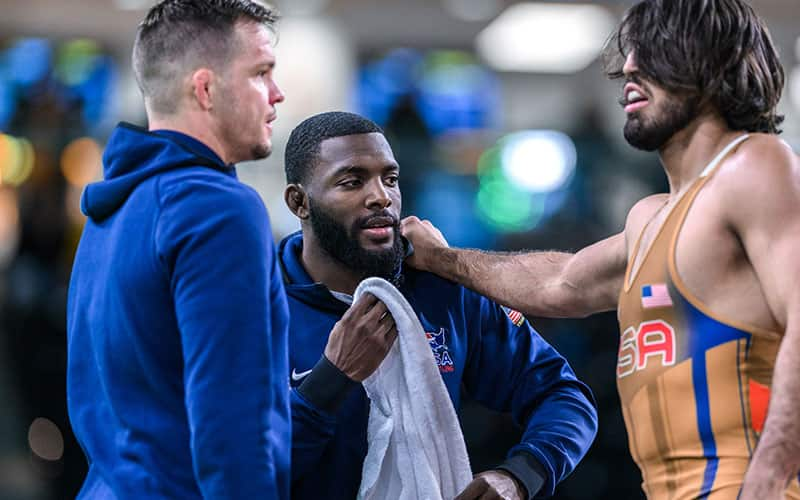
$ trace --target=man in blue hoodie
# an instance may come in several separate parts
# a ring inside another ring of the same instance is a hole
[[[380,276],[394,283],[413,306],[426,332],[440,372],[456,410],[459,406],[461,384],[473,398],[491,409],[510,413],[525,430],[521,442],[510,450],[507,460],[495,469],[479,474],[457,499],[498,498],[525,498],[553,494],[555,486],[572,471],[592,443],[597,427],[596,410],[589,389],[577,379],[566,361],[534,331],[522,315],[435,275],[400,266],[406,253],[399,229],[401,198],[398,182],[400,169],[380,128],[371,121],[350,113],[333,112],[312,116],[293,130],[286,148],[286,204],[301,221],[302,231],[283,239],[279,252],[291,313],[289,330],[293,432],[292,443],[292,498],[353,499],[357,495],[367,446],[368,399],[359,383],[373,372],[387,352],[383,345],[363,332],[344,325],[346,312],[370,307],[363,299],[350,307],[355,286],[366,276]],[[337,335],[327,333],[336,325]]]
[[[134,72],[144,96],[150,130],[122,124],[111,134],[104,156],[104,181],[87,186],[80,205],[88,218],[74,261],[68,304],[68,408],[74,431],[88,458],[89,470],[79,498],[289,498],[290,422],[288,391],[287,329],[288,311],[266,210],[257,193],[237,180],[234,163],[266,157],[271,149],[271,127],[276,105],[285,98],[273,80],[273,12],[249,0],[165,0],[152,8],[138,30],[133,53]]]

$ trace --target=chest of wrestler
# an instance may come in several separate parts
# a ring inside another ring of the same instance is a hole
[[[774,320],[752,265],[746,254],[741,240],[729,223],[725,205],[731,201],[723,199],[721,190],[716,188],[717,176],[708,181],[689,206],[674,244],[675,269],[686,290],[711,311],[728,321],[746,324],[768,331],[781,331],[781,327]],[[736,204],[749,204],[746,200],[738,200]]]
[[[774,357],[774,339],[767,333],[740,324],[736,319],[747,313],[744,302],[738,303],[741,310],[734,311],[729,307],[742,299],[735,294],[748,290],[740,288],[747,278],[741,251],[724,227],[714,227],[719,218],[708,205],[708,217],[694,216],[703,205],[692,205],[693,198],[689,197],[676,206],[646,250],[639,255],[641,262],[637,269],[629,268],[618,306],[621,336],[617,371],[618,385],[632,453],[646,476],[667,467],[656,476],[674,479],[682,467],[684,476],[692,471],[702,476],[706,457],[747,457],[756,438],[754,430],[758,425],[758,391],[769,384],[767,377]],[[683,276],[691,276],[694,284],[712,305],[700,300]],[[669,466],[671,459],[685,459],[682,466]],[[701,288],[703,284],[717,279],[721,284]]]

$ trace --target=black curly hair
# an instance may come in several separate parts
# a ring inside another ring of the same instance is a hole
[[[376,133],[384,134],[383,130],[375,122],[356,114],[338,111],[317,114],[301,122],[291,133],[285,149],[285,171],[287,184],[300,184],[306,182],[309,174],[316,163],[320,143],[326,139],[350,135]]]

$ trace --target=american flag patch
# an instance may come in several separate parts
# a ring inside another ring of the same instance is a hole
[[[525,317],[518,311],[512,309],[505,306],[501,306],[503,310],[515,326],[519,327],[524,323]]]
[[[669,307],[673,305],[673,303],[669,295],[667,284],[658,284],[644,285],[642,288],[642,293],[641,300],[643,309],[652,308]]]

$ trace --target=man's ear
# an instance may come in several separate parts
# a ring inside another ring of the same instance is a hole
[[[191,75],[192,94],[198,106],[204,111],[210,111],[213,107],[213,99],[214,95],[217,91],[214,71],[207,68],[200,68]]]
[[[300,219],[305,221],[309,216],[308,197],[302,185],[296,184],[289,184],[286,188],[284,194],[285,203],[291,212]]]

